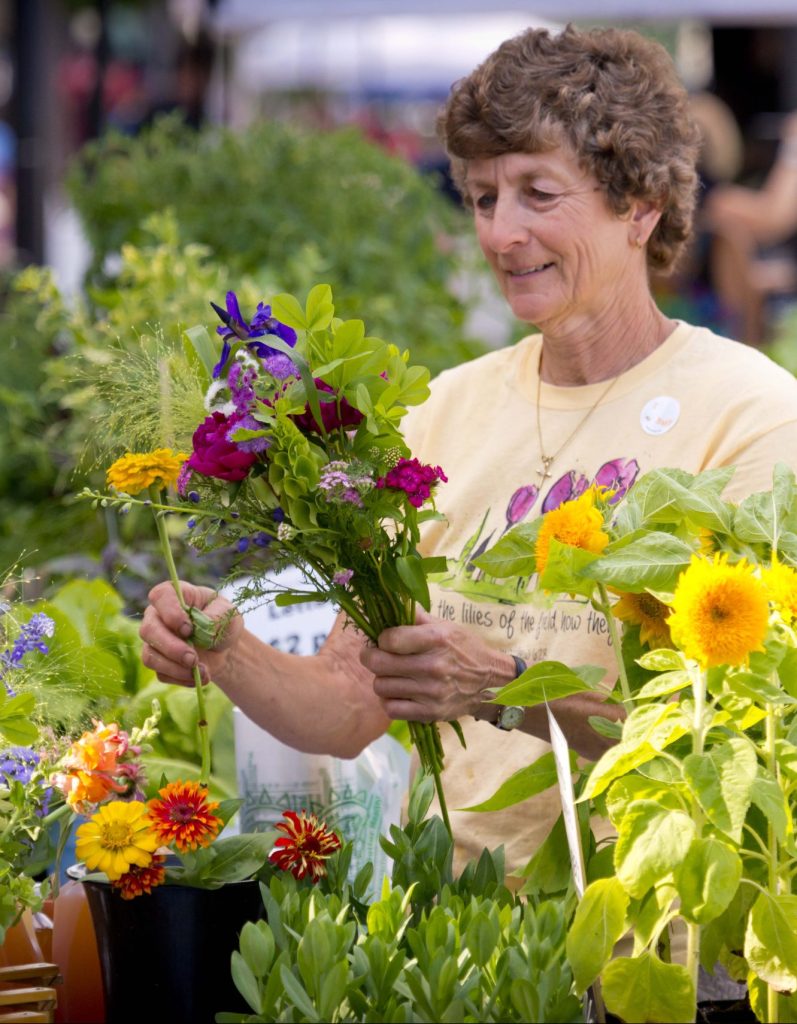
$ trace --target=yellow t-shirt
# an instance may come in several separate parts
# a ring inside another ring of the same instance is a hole
[[[558,452],[549,478],[542,478],[536,407],[541,336],[536,335],[445,372],[433,382],[430,400],[406,418],[406,436],[414,457],[443,469],[449,480],[437,488],[436,504],[447,520],[426,524],[422,547],[425,554],[447,556],[451,575],[432,588],[432,614],[477,629],[490,644],[533,662],[550,659],[573,665],[603,665],[611,682],[617,675],[605,620],[581,599],[564,599],[547,608],[514,580],[500,586],[474,568],[469,559],[493,544],[516,522],[529,521],[596,481],[624,492],[640,475],[654,468],[677,467],[693,473],[734,464],[737,470],[724,494],[734,500],[771,487],[772,466],[780,461],[797,465],[797,381],[759,351],[682,322],[656,351],[617,379],[605,399],[589,412],[606,388],[606,382],[580,387],[540,386],[540,425],[547,453]],[[561,808],[556,788],[502,812],[476,813],[453,810],[485,801],[514,772],[536,760],[550,745],[521,732],[499,732],[490,723],[462,720],[467,746],[464,750],[449,726],[441,725],[446,754],[444,784],[457,842],[457,863],[504,843],[509,871],[522,867],[550,830]]]

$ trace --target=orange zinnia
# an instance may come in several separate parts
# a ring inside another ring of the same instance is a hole
[[[205,788],[198,781],[178,781],[159,789],[159,798],[148,801],[148,809],[151,826],[157,833],[161,842],[167,845],[174,843],[181,853],[209,845],[215,838],[224,823],[211,812],[219,806],[218,802],[208,801]]]
[[[162,884],[165,880],[165,856],[154,854],[149,865],[144,867],[132,865],[128,871],[119,878],[112,882],[112,887],[119,890],[121,897],[126,900],[135,898],[145,893],[150,895],[152,888]]]

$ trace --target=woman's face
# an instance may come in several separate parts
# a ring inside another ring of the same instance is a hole
[[[514,153],[468,161],[466,187],[472,202],[478,241],[516,318],[537,325],[542,331],[571,326],[605,315],[615,301],[621,305],[631,272],[644,274],[644,254],[633,244],[641,229],[633,223],[633,212],[620,218],[610,210],[597,180],[580,167],[572,150],[564,145],[545,153]]]

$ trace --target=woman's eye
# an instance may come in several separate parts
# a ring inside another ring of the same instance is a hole
[[[484,194],[476,197],[475,196],[474,205],[479,211],[486,211],[492,209],[495,204],[495,196],[490,194]]]
[[[552,193],[536,188],[528,188],[528,196],[535,201],[541,203],[546,203],[551,202],[557,198],[556,194]]]

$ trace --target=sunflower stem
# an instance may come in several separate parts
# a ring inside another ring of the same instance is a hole
[[[706,674],[702,669],[691,671],[693,700],[692,732],[692,754],[699,756],[703,755],[705,732],[704,719],[706,703]],[[700,925],[693,922],[687,922],[687,943],[686,966],[693,983],[695,996],[697,992],[700,957]],[[692,800],[691,816],[695,826],[695,834],[697,839],[701,838],[704,821],[703,813],[696,799]]]
[[[626,668],[623,660],[621,643],[616,621],[611,609],[608,593],[604,584],[598,581],[598,589],[600,596],[600,610],[605,616],[618,668],[618,676],[626,710],[630,710],[632,699]]]
[[[777,755],[777,741],[779,737],[779,720],[775,706],[767,702],[766,709],[765,734],[765,748],[767,765],[774,778],[780,783]],[[780,890],[780,871],[778,843],[774,828],[770,821],[768,825],[768,887],[770,895],[777,897]],[[767,1024],[779,1024],[779,998],[777,990],[769,983],[767,989]]]
[[[199,781],[203,787],[207,787],[210,775],[211,755],[204,689],[198,659],[192,669],[192,673],[197,709],[197,722],[201,760]],[[184,600],[163,512],[155,510],[154,516],[162,552],[177,599],[183,611],[189,615],[189,609]],[[166,499],[162,496],[156,485],[152,484],[149,488],[153,503],[168,506]]]

